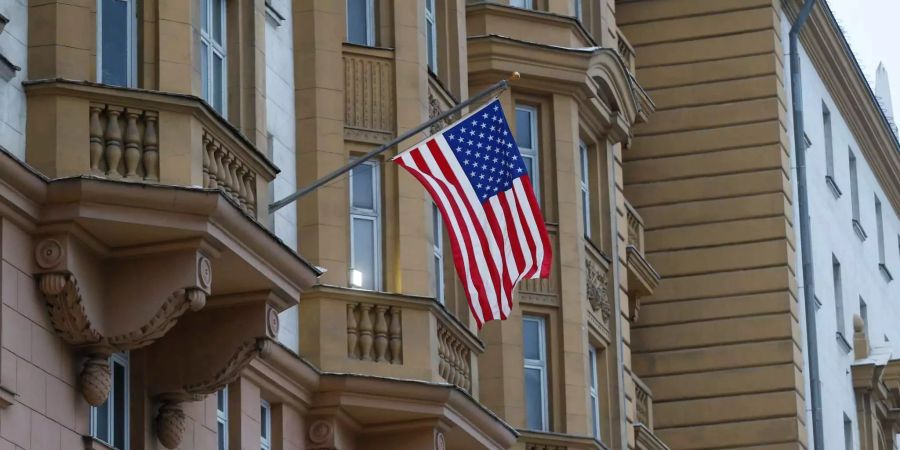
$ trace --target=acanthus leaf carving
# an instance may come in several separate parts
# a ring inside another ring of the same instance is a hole
[[[148,322],[136,330],[109,337],[105,336],[92,322],[85,307],[76,276],[67,270],[37,274],[38,288],[47,305],[50,322],[58,336],[86,357],[79,375],[80,389],[85,400],[93,406],[101,406],[109,396],[110,374],[107,359],[113,353],[136,349],[147,346],[161,337],[173,327],[181,316],[189,309],[196,311],[205,306],[206,292],[200,288],[192,287],[179,289],[170,295]],[[43,249],[56,247],[46,245],[46,240],[38,245],[36,254],[39,258],[48,254]],[[44,260],[44,265],[56,265]]]
[[[608,276],[607,271],[589,258],[586,262],[587,282],[587,298],[593,310],[600,312],[604,323],[608,323],[612,311],[607,289]]]

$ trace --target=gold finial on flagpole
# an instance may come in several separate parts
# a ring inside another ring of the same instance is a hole
[[[520,79],[521,77],[520,73],[517,71],[513,71],[509,79],[511,81],[516,81]]]

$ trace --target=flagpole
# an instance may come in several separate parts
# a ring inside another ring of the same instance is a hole
[[[350,162],[319,179],[280,200],[271,203],[268,208],[270,214],[324,185],[347,172],[413,136],[436,123],[441,121],[454,114],[473,103],[487,97],[495,92],[507,89],[510,81],[505,79],[498,82],[476,95],[467,99],[416,127],[395,138],[389,142]],[[512,72],[510,79],[514,81],[520,78],[519,72]]]

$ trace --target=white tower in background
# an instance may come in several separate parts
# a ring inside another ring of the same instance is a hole
[[[888,73],[883,63],[879,63],[876,73],[875,92],[876,96],[881,104],[881,106],[891,125],[891,126],[896,136],[898,133],[897,125],[894,120],[892,105],[892,100],[888,76]]]

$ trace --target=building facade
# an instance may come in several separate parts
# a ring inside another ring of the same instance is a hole
[[[635,52],[617,26],[616,2],[421,0],[247,0],[0,0],[0,180],[0,247],[3,308],[0,314],[0,447],[31,449],[529,449],[667,448],[654,432],[653,393],[632,369],[631,326],[639,317],[640,299],[652,293],[660,278],[644,256],[643,221],[624,194],[623,161],[637,126],[652,119],[654,105],[635,78]],[[446,230],[424,188],[386,159],[427,134],[420,135],[284,208],[270,212],[270,203],[327,174],[514,72],[523,75],[500,98],[528,166],[551,236],[554,260],[550,278],[521,284],[510,320],[477,330],[453,268]]]
[[[645,220],[648,259],[663,277],[656,292],[645,300],[641,317],[633,329],[634,370],[654,392],[656,433],[673,448],[806,448],[895,449],[896,419],[889,413],[896,405],[895,306],[898,226],[898,140],[884,111],[858,66],[826,2],[818,2],[798,36],[806,165],[798,167],[793,127],[789,33],[803,1],[621,2],[617,21],[637,51],[637,78],[658,106],[652,121],[637,128],[633,148],[624,154],[625,193]],[[805,172],[810,231],[805,237],[800,228],[798,169]],[[815,326],[807,330],[805,295],[811,294]],[[809,242],[812,257],[806,262],[801,255],[802,243]],[[804,262],[814,277],[804,281]],[[821,413],[815,412],[815,395],[821,405]]]

